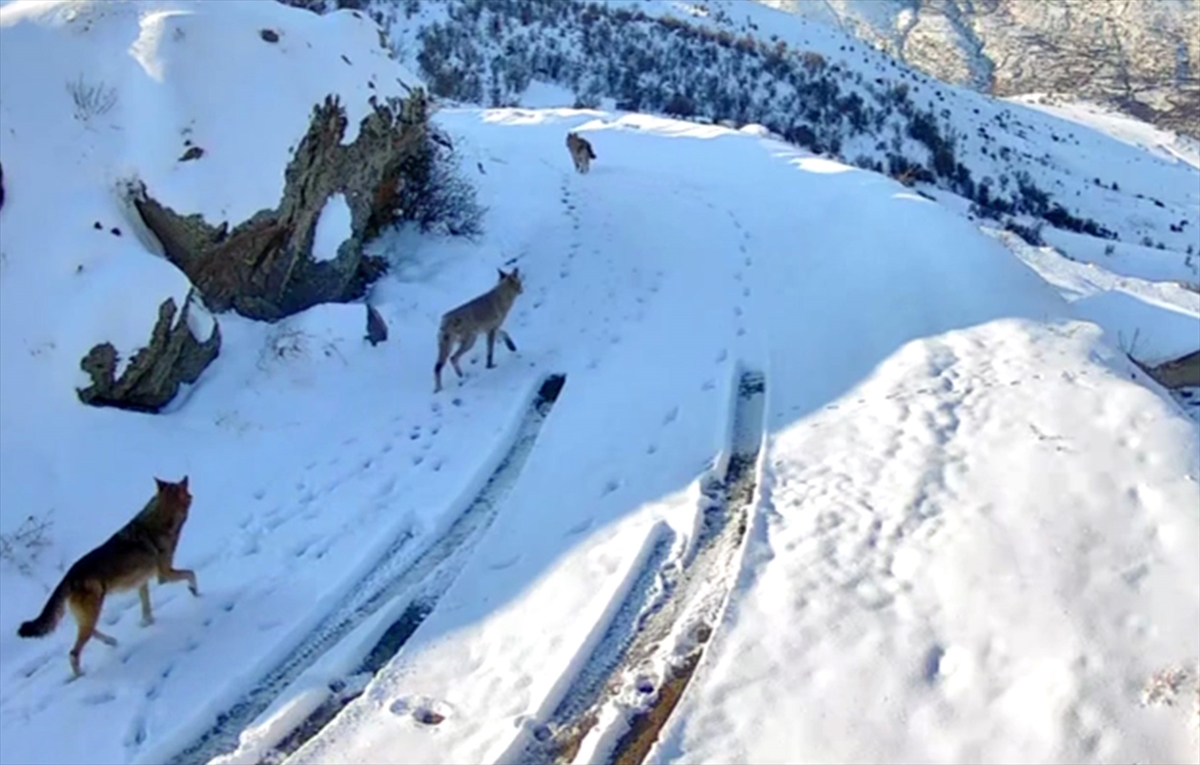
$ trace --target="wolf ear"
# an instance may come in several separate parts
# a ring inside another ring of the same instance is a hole
[[[519,267],[514,267],[513,271],[511,272],[510,276],[514,278],[518,278],[519,276]]]
[[[498,268],[497,269],[499,280],[501,280],[502,281],[506,276],[502,269]]]
[[[188,477],[186,474],[179,483],[180,488],[186,490],[188,487]]]
[[[155,476],[156,487],[159,492],[164,491],[167,487],[167,483],[161,479]]]

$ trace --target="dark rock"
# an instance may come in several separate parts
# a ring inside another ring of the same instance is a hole
[[[212,335],[202,342],[192,334],[188,320],[194,293],[190,292],[176,320],[177,309],[174,298],[169,298],[161,304],[158,317],[147,346],[136,351],[120,377],[116,378],[118,353],[112,344],[107,342],[94,346],[81,361],[80,366],[91,378],[92,385],[76,390],[80,400],[87,404],[151,413],[159,412],[177,393],[180,385],[194,383],[203,371],[219,355],[221,336],[215,317]]]
[[[115,236],[121,236],[121,232],[119,228],[115,227],[113,227],[109,232]]]
[[[367,333],[365,338],[374,346],[381,342],[385,342],[388,337],[388,329],[386,324],[382,317],[373,306],[367,305]]]
[[[1146,373],[1164,387],[1174,389],[1184,387],[1200,386],[1200,350],[1154,367],[1147,367],[1139,365]]]
[[[183,215],[157,202],[140,183],[129,186],[127,191],[142,220],[162,245],[166,257],[186,274],[211,310],[220,312],[231,308],[247,318],[274,321],[321,303],[354,301],[387,269],[384,259],[363,255],[363,244],[394,220],[405,173],[418,157],[428,152],[427,107],[423,91],[417,89],[409,98],[372,103],[372,111],[362,122],[355,142],[342,146],[348,119],[335,96],[314,108],[310,128],[297,147],[285,172],[285,188],[278,207],[261,211],[229,230],[227,223],[215,228],[197,215]],[[315,227],[328,197],[342,192],[352,213],[351,238],[342,244],[335,259],[317,262],[310,256]]]
[[[103,230],[103,226],[102,225],[99,221],[95,221],[93,224],[93,228],[96,230]]]
[[[200,146],[191,145],[179,159],[180,162],[184,162],[198,159],[204,155],[204,151]]]
[[[278,33],[270,29],[260,29],[260,35],[263,40],[269,43],[277,43],[280,38]]]

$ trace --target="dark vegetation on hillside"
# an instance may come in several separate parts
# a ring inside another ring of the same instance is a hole
[[[443,98],[489,106],[514,106],[533,80],[558,84],[575,92],[577,107],[597,107],[603,98],[613,99],[618,109],[742,124],[759,123],[793,144],[898,178],[907,184],[928,183],[970,199],[974,214],[1003,221],[1012,216],[1032,216],[1059,228],[1115,240],[1116,234],[1096,221],[1081,217],[1054,199],[1023,170],[1000,172],[996,168],[1012,168],[1015,152],[1007,146],[989,150],[995,140],[983,126],[979,130],[982,147],[976,152],[962,150],[963,138],[951,126],[949,110],[918,105],[917,90],[936,90],[937,82],[899,69],[874,78],[829,62],[820,54],[791,49],[782,40],[773,43],[601,3],[565,2],[558,0],[441,0],[446,18],[421,29],[416,60],[433,93]],[[337,0],[337,4],[369,8],[383,25],[409,23],[429,0],[411,0],[374,4],[358,0]],[[995,118],[997,131],[1023,132],[1002,113]],[[1026,155],[1031,164],[1046,160]]]

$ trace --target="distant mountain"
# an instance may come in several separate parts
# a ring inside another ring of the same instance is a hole
[[[764,3],[815,20],[837,24],[851,34],[944,81],[962,84],[999,97],[1036,92],[1109,105],[1157,126],[1200,137],[1200,1],[1185,0],[759,0]]]

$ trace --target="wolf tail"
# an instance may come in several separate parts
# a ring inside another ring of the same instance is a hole
[[[589,158],[593,160],[597,158],[592,147],[590,143],[585,145]]]
[[[53,631],[57,626],[63,615],[68,592],[67,578],[63,579],[51,594],[41,613],[34,620],[22,622],[18,630],[18,635],[23,638],[43,637]]]

